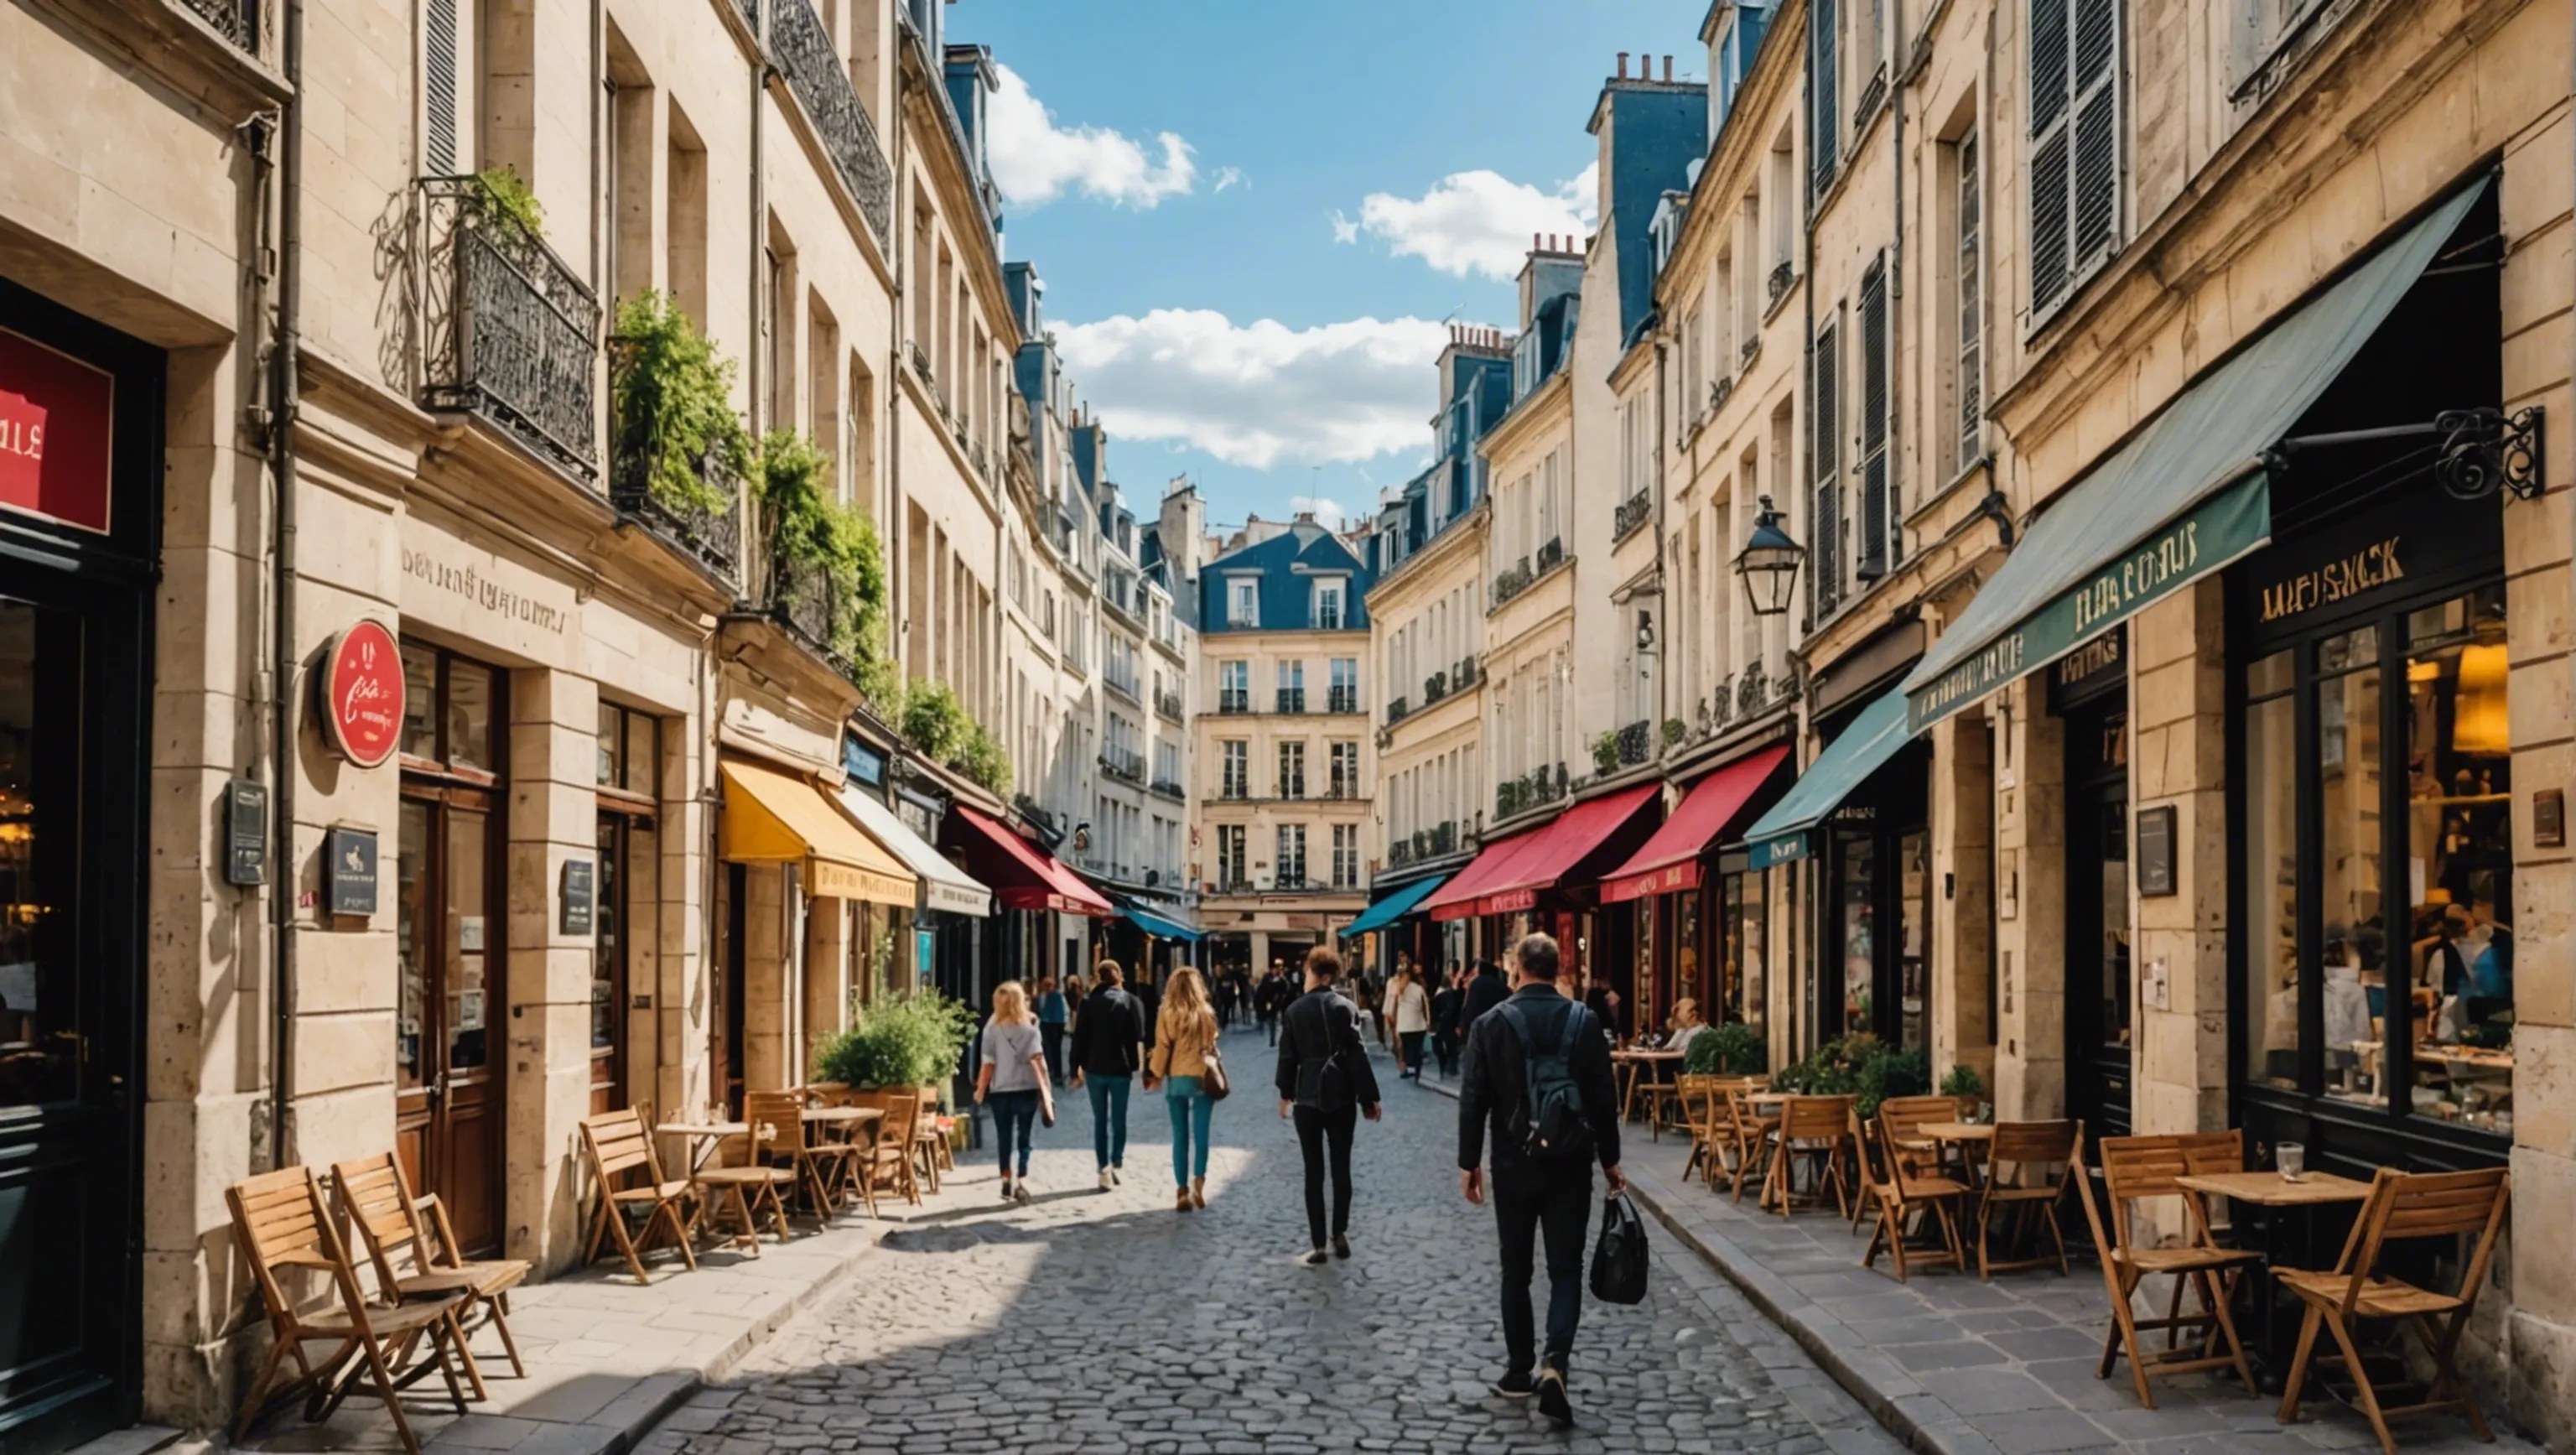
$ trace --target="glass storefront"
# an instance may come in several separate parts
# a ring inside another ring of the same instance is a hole
[[[1768,874],[1746,870],[1744,855],[1739,852],[1721,861],[1720,883],[1723,930],[1724,1020],[1760,1027],[1766,1024],[1769,983],[1767,971],[1769,921],[1767,901]]]

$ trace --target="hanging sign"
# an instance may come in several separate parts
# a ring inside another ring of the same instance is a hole
[[[0,506],[103,535],[110,530],[112,423],[115,401],[112,375],[18,334],[0,328]]]
[[[361,768],[373,768],[384,764],[398,748],[405,716],[405,682],[399,648],[391,632],[375,621],[363,620],[336,636],[326,650],[319,679],[322,696],[321,713],[325,738],[336,752]]]

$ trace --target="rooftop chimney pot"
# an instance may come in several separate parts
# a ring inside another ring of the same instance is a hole
[[[1622,51],[1617,53],[1617,74],[1615,79],[1622,80],[1627,79],[1628,62],[1629,52]]]
[[[1673,78],[1673,58],[1669,53],[1662,57],[1662,79],[1669,84]]]

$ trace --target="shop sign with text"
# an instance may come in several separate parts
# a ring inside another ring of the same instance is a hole
[[[405,680],[398,646],[390,630],[375,621],[361,621],[335,637],[326,650],[320,676],[324,733],[333,749],[360,768],[374,768],[386,762],[399,746],[405,717]]]
[[[110,529],[112,443],[115,385],[112,375],[14,332],[0,328],[0,506],[101,535]]]

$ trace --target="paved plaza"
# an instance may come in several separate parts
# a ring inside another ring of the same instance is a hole
[[[1168,1127],[1161,1098],[1136,1094],[1123,1188],[1096,1190],[1086,1097],[1065,1094],[1057,1127],[1041,1132],[1030,1207],[1003,1205],[988,1151],[950,1182],[952,1207],[893,1231],[849,1284],[663,1423],[642,1445],[648,1455],[762,1455],[766,1452],[1240,1452],[1257,1455],[1344,1450],[1757,1451],[1793,1455],[1892,1455],[1900,1448],[1783,1334],[1694,1256],[1657,1230],[1655,1290],[1635,1309],[1587,1303],[1571,1381],[1579,1419],[1571,1435],[1552,1428],[1529,1402],[1504,1402],[1485,1388],[1501,1366],[1491,1213],[1459,1199],[1454,1170],[1455,1102],[1391,1080],[1385,1120],[1358,1129],[1353,1260],[1315,1269],[1295,1261],[1306,1244],[1296,1139],[1268,1093],[1269,1053],[1255,1034],[1227,1037],[1238,1093],[1218,1108],[1207,1211],[1173,1210]]]

